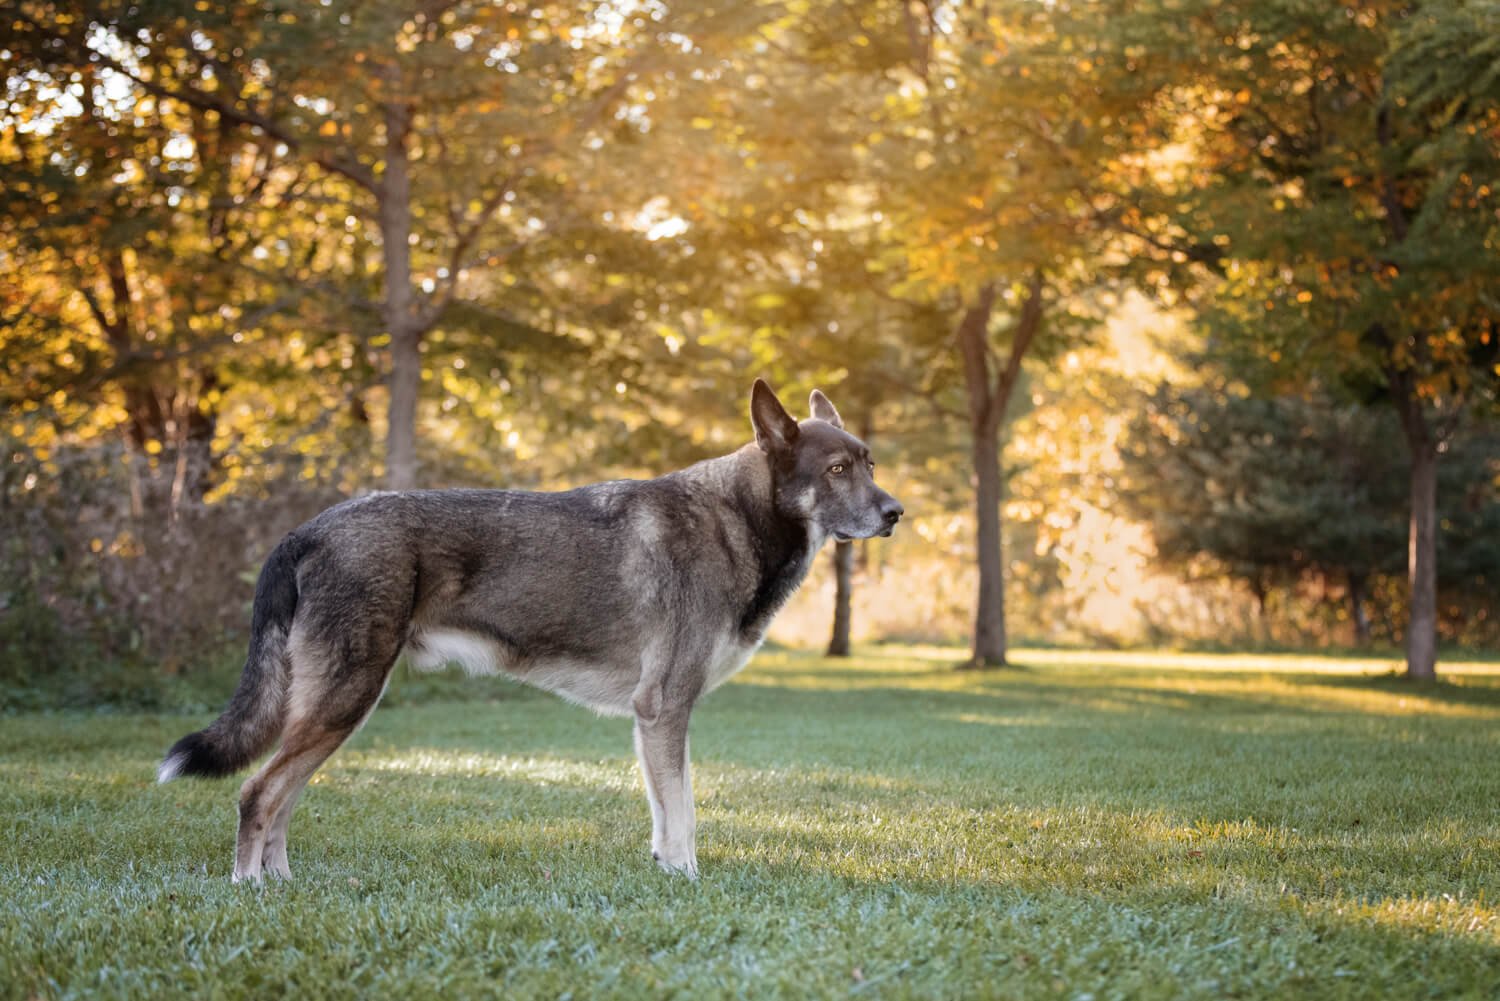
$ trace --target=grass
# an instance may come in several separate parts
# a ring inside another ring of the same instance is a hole
[[[456,688],[437,686],[426,701],[396,698],[315,778],[292,825],[293,883],[231,886],[235,782],[150,784],[157,755],[202,715],[14,715],[0,722],[0,997],[961,997],[1497,997],[1500,961],[1500,666],[1449,665],[1448,683],[1418,688],[1379,673],[1390,666],[1284,657],[1237,658],[1021,653],[1011,672],[954,673],[954,650],[872,651],[843,664],[792,653],[767,653],[695,714],[693,744],[703,879],[696,884],[658,872],[647,856],[649,821],[625,721],[599,720],[539,693],[482,686],[480,701],[447,701]]]

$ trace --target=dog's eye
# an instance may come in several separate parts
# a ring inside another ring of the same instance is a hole
[[[842,464],[835,464],[829,468],[828,472],[833,475],[841,475],[845,470],[845,466]]]

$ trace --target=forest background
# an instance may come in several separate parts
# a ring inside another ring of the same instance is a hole
[[[1500,609],[1500,4],[1202,0],[667,4],[659,2],[18,2],[0,16],[0,352],[0,691],[7,706],[152,701],[168,680],[231,665],[243,646],[256,568],[279,536],[331,502],[374,489],[471,485],[556,489],[616,476],[650,476],[746,442],[749,382],[764,375],[791,406],[820,386],[878,457],[878,478],[909,511],[894,539],[833,547],[772,633],[780,642],[847,650],[851,640],[966,644],[968,667],[1003,665],[1009,644],[1397,649],[1410,677],[1434,677],[1440,646],[1495,647]]]

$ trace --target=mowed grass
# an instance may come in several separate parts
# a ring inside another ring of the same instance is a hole
[[[237,781],[151,784],[159,753],[204,716],[21,715],[0,720],[0,987],[6,997],[1064,997],[1500,997],[1500,667],[1449,665],[1448,682],[1427,688],[1369,674],[1390,666],[1304,659],[1019,653],[1014,671],[955,673],[956,650],[874,650],[845,663],[771,651],[699,708],[692,726],[702,879],[697,884],[659,872],[648,857],[649,819],[625,721],[602,720],[536,692],[480,685],[476,701],[434,701],[386,706],[315,778],[292,824],[293,882],[234,887],[229,880]]]

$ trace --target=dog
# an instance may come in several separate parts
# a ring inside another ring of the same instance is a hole
[[[802,582],[824,541],[889,536],[905,510],[875,483],[869,449],[845,428],[825,394],[812,391],[809,420],[795,421],[763,380],[755,380],[749,402],[754,443],[656,479],[614,481],[553,493],[500,490],[439,490],[378,493],[337,504],[288,534],[269,555],[256,584],[248,657],[235,693],[213,724],[174,743],[158,768],[159,783],[186,776],[219,777],[241,770],[279,741],[281,746],[241,788],[233,881],[290,876],[287,842],[291,811],[313,772],[369,717],[403,652],[415,669],[434,669],[456,661],[472,674],[503,673],[606,715],[634,717],[634,739],[652,816],[651,855],[663,869],[697,878],[696,827],[689,768],[688,720],[697,701],[743,667],[758,647],[773,616]]]

